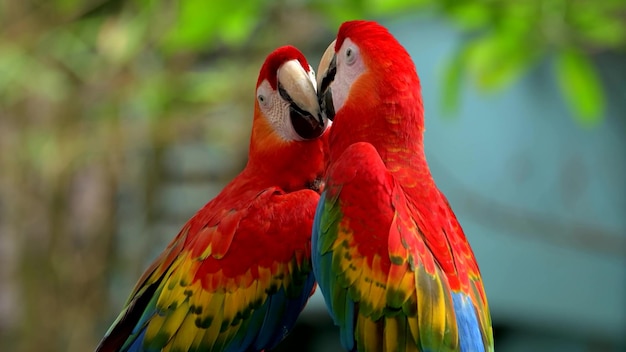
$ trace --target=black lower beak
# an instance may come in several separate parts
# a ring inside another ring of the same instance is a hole
[[[319,86],[318,91],[318,99],[322,112],[328,119],[332,121],[335,116],[335,111],[332,96],[332,90],[330,86],[334,79],[337,71],[336,64],[336,56],[333,57]]]
[[[322,116],[315,116],[310,112],[298,106],[279,82],[278,85],[278,90],[281,97],[289,103],[290,117],[291,123],[296,133],[301,137],[305,139],[313,139],[319,137],[324,131],[324,121]]]
[[[309,112],[299,108],[297,105],[292,103],[290,106],[290,119],[295,132],[301,137],[305,139],[313,139],[319,137],[324,131],[324,120],[320,117],[314,116]]]
[[[330,120],[333,121],[334,117],[335,117],[335,113],[332,96],[332,91],[329,86],[319,97],[319,101],[321,110],[323,115]]]

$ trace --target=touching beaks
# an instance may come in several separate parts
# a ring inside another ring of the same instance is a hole
[[[333,40],[324,53],[321,59],[318,67],[317,86],[317,94],[322,113],[324,115],[331,121],[334,119],[335,113],[332,96],[332,91],[330,86],[335,77],[337,68],[336,65],[335,40]]]
[[[325,131],[325,124],[317,97],[314,78],[312,74],[308,74],[297,60],[291,60],[286,62],[279,68],[277,73],[278,89],[280,96],[289,103],[290,109],[290,117],[292,125],[296,133],[301,137],[305,139],[312,139],[320,136]]]

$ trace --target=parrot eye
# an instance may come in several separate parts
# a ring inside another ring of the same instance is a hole
[[[260,106],[265,107],[269,106],[270,102],[269,96],[265,93],[268,93],[265,91],[267,90],[262,87],[260,87],[258,92],[257,93],[257,100]]]
[[[357,50],[351,47],[348,47],[345,52],[346,61],[347,65],[351,65],[355,63],[356,61],[357,54]]]

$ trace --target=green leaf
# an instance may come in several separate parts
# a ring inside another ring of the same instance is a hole
[[[175,22],[167,34],[164,41],[165,49],[171,52],[181,50],[195,50],[211,46],[213,40],[222,40],[227,44],[233,46],[241,45],[249,37],[251,32],[255,29],[259,21],[263,17],[261,13],[267,6],[261,2],[252,0],[229,1],[223,2],[200,0],[183,0]]]
[[[470,3],[465,3],[450,5],[445,9],[448,13],[463,29],[468,30],[481,28],[485,27],[491,23],[493,18],[493,7],[480,3],[468,2]]]
[[[313,0],[310,4],[311,8],[316,11],[322,13],[325,17],[329,19],[333,27],[337,26],[348,19],[354,19],[366,17],[365,14],[366,12],[364,0],[338,0],[334,1],[330,0]]]
[[[209,43],[213,38],[218,27],[219,13],[225,13],[222,8],[226,7],[223,3],[201,0],[183,0],[180,3],[176,20],[167,34],[164,39],[164,44],[167,50],[174,51],[181,49],[197,49]]]
[[[466,50],[466,62],[468,70],[475,80],[479,88],[488,91],[492,91],[501,89],[519,78],[533,60],[535,56],[534,51],[527,45],[528,41],[524,37],[520,37],[514,32],[496,32],[495,34],[486,36],[473,41],[468,44]]]
[[[449,115],[454,113],[457,111],[459,104],[459,95],[461,87],[462,77],[464,70],[464,55],[458,53],[450,63],[446,65],[444,73],[444,82],[442,86],[442,109],[444,113]]]
[[[220,33],[220,37],[229,45],[238,46],[244,43],[257,25],[259,16],[261,9],[259,2],[255,0],[256,1],[239,1],[238,6],[230,10],[229,16],[223,17]]]
[[[557,78],[563,94],[567,102],[574,111],[576,117],[579,122],[585,125],[591,125],[599,123],[602,119],[605,108],[605,102],[603,89],[597,72],[589,58],[575,48],[567,48],[558,53],[555,61]]]
[[[431,4],[436,2],[430,0],[368,0],[367,3],[368,12],[379,15],[390,14],[396,14],[402,12],[415,10],[427,5]]]
[[[580,36],[595,45],[602,46],[620,48],[618,47],[626,45],[626,25],[623,19],[604,17],[594,18],[580,14],[578,29],[580,32]]]

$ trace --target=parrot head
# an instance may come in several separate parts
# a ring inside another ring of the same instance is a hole
[[[255,105],[248,164],[254,166],[250,169],[257,173],[268,171],[283,179],[274,179],[285,188],[293,190],[302,188],[302,179],[307,180],[307,184],[316,184],[323,173],[326,140],[322,136],[330,123],[323,118],[317,97],[315,73],[302,53],[293,46],[283,46],[270,53],[261,68],[256,86]],[[283,172],[279,170],[287,170],[290,172]]]
[[[356,20],[342,23],[336,38],[327,48],[320,61],[317,80],[318,96],[323,115],[332,121],[345,108],[358,113],[350,116],[367,116],[386,104],[401,105],[409,99],[412,104],[422,106],[419,81],[414,64],[405,48],[390,34],[386,28],[373,21]],[[363,115],[361,111],[371,113]]]
[[[320,136],[325,130],[325,121],[322,117],[320,108],[316,98],[316,88],[315,73],[299,50],[291,46],[284,46],[277,49],[268,56],[261,69],[256,88],[256,108],[265,119],[274,133],[285,141],[298,141],[314,139]]]
[[[317,93],[323,116],[332,121],[333,126],[329,135],[329,158],[333,159],[350,144],[361,141],[371,143],[385,159],[384,155],[391,154],[401,144],[408,153],[421,158],[423,147],[424,118],[420,84],[414,63],[406,50],[386,28],[373,21],[358,20],[345,22],[340,26],[336,39],[331,43],[321,58],[317,78]]]

